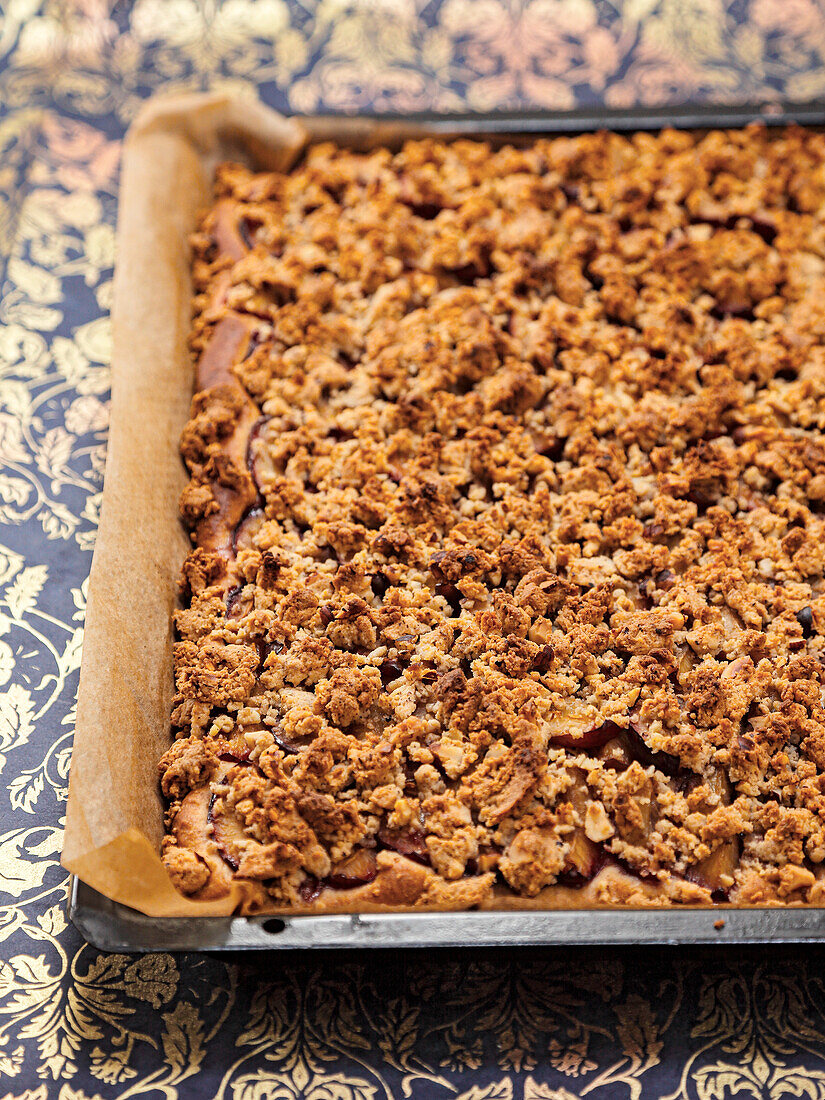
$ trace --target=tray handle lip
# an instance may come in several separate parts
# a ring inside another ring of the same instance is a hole
[[[296,113],[289,116],[299,122],[324,123],[362,121],[389,127],[426,127],[439,130],[474,131],[521,134],[549,132],[573,132],[603,130],[659,129],[670,126],[681,129],[739,127],[755,122],[778,126],[794,123],[807,126],[825,126],[825,97],[806,101],[776,100],[757,100],[725,104],[692,101],[654,106],[614,107],[587,105],[565,110],[539,109],[512,109],[483,112],[441,112],[430,110],[403,113],[362,110],[351,112]]]
[[[336,914],[266,917],[152,918],[112,901],[73,877],[67,915],[83,937],[100,950],[134,953],[169,952],[173,953],[278,950],[377,950],[500,947],[654,945],[818,943],[825,941],[825,908],[725,907],[719,906],[672,909],[627,909],[492,911]]]

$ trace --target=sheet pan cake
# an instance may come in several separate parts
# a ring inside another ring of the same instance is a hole
[[[426,140],[364,154],[321,144],[288,174],[260,174],[226,163],[193,243],[195,396],[181,449],[192,477],[180,504],[194,544],[182,571],[172,744],[159,766],[168,809],[164,861],[179,890],[198,899],[224,895],[233,879],[245,884],[244,911],[621,905],[822,903],[825,898],[825,713],[822,706],[825,524],[825,137],[793,128],[776,135],[755,127],[736,132],[593,135],[537,141],[524,149]]]

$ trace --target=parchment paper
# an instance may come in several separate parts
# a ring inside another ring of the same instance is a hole
[[[214,903],[196,903],[177,893],[159,858],[163,809],[158,787],[157,762],[170,743],[170,709],[173,692],[171,615],[175,605],[177,578],[189,543],[178,516],[178,497],[186,481],[177,441],[188,416],[194,373],[186,343],[192,314],[188,240],[199,210],[210,202],[215,165],[227,158],[266,168],[286,169],[306,142],[303,127],[274,113],[255,99],[218,94],[161,96],[147,104],[127,134],[122,165],[113,314],[112,404],[102,512],[91,572],[62,865],[107,897],[154,916],[226,915],[238,905],[239,892]]]

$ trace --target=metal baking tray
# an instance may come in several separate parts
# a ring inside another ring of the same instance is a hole
[[[378,913],[343,915],[213,918],[152,918],[112,901],[75,879],[70,893],[69,916],[83,937],[95,947],[112,952],[196,951],[211,952],[311,948],[421,948],[479,946],[642,944],[781,943],[825,940],[825,908],[773,908],[609,909],[425,913]]]
[[[125,952],[178,951],[212,952],[309,948],[383,948],[414,947],[625,944],[784,943],[825,940],[825,908],[778,908],[584,909],[533,911],[497,911],[218,918],[153,918],[111,900],[72,877],[68,908],[69,917],[87,941],[102,950]],[[606,130],[620,131],[741,127],[757,121],[773,127],[790,123],[813,127],[825,126],[825,100],[797,104],[773,101],[718,106],[688,104],[661,108],[608,109],[586,108],[560,112],[495,112],[483,114],[378,114],[302,116],[315,141],[330,140],[357,147],[367,136],[371,145],[398,145],[400,141],[433,136],[517,141],[536,136]]]

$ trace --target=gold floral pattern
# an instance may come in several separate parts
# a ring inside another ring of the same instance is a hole
[[[808,99],[825,93],[825,8],[820,0],[229,0],[7,0],[0,25],[0,645],[0,1092],[10,1100],[104,1100],[153,1095],[172,1100],[401,1100],[576,1100],[580,1097],[679,1100],[825,1098],[825,998],[817,949],[667,951],[498,951],[258,957],[251,963],[226,958],[107,955],[83,944],[65,917],[66,876],[58,865],[89,563],[101,497],[107,418],[109,325],[118,161],[123,128],[147,93],[163,86],[255,85],[273,105],[292,111],[454,109],[650,104],[687,100]]]
[[[8,0],[0,46],[6,65],[0,80],[0,102],[14,108],[40,103],[120,123],[131,118],[142,99],[157,86],[255,86],[272,105],[292,111],[341,110],[483,110],[525,107],[560,109],[582,104],[615,106],[654,105],[692,100],[739,101],[816,98],[825,92],[825,18],[821,0],[300,0],[138,0],[131,4],[92,0]]]

